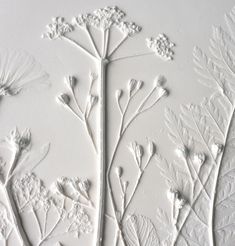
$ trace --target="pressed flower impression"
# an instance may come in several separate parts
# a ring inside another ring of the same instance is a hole
[[[235,181],[234,130],[235,90],[235,9],[230,10],[229,1],[221,5],[219,0],[212,2],[198,1],[196,8],[193,0],[186,3],[172,2],[170,7],[163,1],[142,2],[133,4],[120,0],[114,5],[106,6],[103,0],[98,5],[94,2],[60,1],[52,0],[45,5],[41,1],[31,2],[24,0],[20,2],[3,0],[3,6],[0,17],[2,28],[0,60],[0,113],[1,117],[0,138],[0,246],[71,246],[75,245],[102,246],[234,246],[235,238]],[[217,16],[222,16],[225,8],[227,13],[223,24]],[[206,35],[213,22],[212,35],[209,41]]]

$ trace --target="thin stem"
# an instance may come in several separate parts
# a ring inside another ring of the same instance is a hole
[[[109,44],[110,38],[110,29],[107,29],[106,34],[106,38],[105,36],[106,40],[106,43],[104,53],[104,58],[108,57],[107,56]]]
[[[40,239],[42,239],[43,232],[42,231],[41,225],[36,211],[35,212],[34,208],[32,208],[32,212],[38,227],[40,235]]]
[[[27,234],[24,229],[19,213],[18,213],[16,205],[13,196],[12,198],[11,187],[10,189],[11,182],[8,182],[3,188],[5,195],[10,215],[11,215],[12,220],[14,228],[20,241],[22,245],[27,246],[31,246],[31,244],[28,238]]]
[[[205,106],[206,109],[210,117],[215,124],[217,128],[224,138],[224,132],[223,131],[216,120],[215,119],[213,115],[211,113],[207,106]]]
[[[96,235],[96,246],[99,246],[103,244],[104,225],[106,195],[106,186],[107,182],[105,173],[106,175],[107,149],[106,140],[107,136],[106,119],[106,69],[107,61],[105,60],[101,60],[99,64],[100,77],[99,90],[100,99],[99,102],[100,106],[99,119],[99,126],[100,130],[99,135],[99,165],[100,163],[99,171],[100,169],[99,178],[99,195],[98,193],[99,200],[97,210],[98,208],[98,213]]]
[[[215,246],[216,245],[214,231],[215,208],[216,204],[216,193],[218,186],[218,181],[223,161],[225,157],[225,155],[226,149],[225,149],[224,150],[220,159],[220,163],[217,166],[214,181],[213,185],[212,200],[210,214],[209,219],[210,231],[209,235],[211,243]],[[231,127],[232,127],[233,118],[235,113],[235,108],[233,108],[230,118],[228,126],[226,131],[225,136],[224,149],[226,147],[226,143],[227,143]]]
[[[91,34],[90,30],[88,26],[86,26],[85,29],[88,36],[94,49],[95,53],[98,58],[101,58],[100,54],[97,47],[93,37]]]
[[[139,57],[151,55],[153,55],[156,53],[152,52],[144,52],[146,53],[141,53],[127,56],[119,57],[115,58],[110,60],[110,62],[114,62],[127,59]]]
[[[204,185],[205,187],[208,181],[209,181],[209,177],[210,177],[213,170],[213,167],[212,167],[209,174],[208,174],[207,178],[204,183],[203,188],[202,186],[201,188],[197,194],[194,198],[194,199],[189,207],[188,213],[186,214],[184,219],[181,224],[181,225],[178,230],[178,232],[175,236],[172,242],[172,246],[175,246],[178,240],[179,236],[180,235],[183,228],[187,221],[187,220],[189,217],[192,211],[192,209],[198,200],[203,190]]]
[[[13,156],[9,170],[6,176],[6,183],[10,181],[11,178],[15,168],[16,167],[18,162],[21,155],[21,150],[19,148],[15,148],[14,151],[13,155],[11,156]]]
[[[116,45],[108,55],[109,58],[116,52],[123,43],[127,40],[128,36],[129,35],[124,35],[123,37]]]
[[[39,243],[38,246],[40,246],[46,241],[50,239],[52,234],[55,230],[59,224],[61,220],[61,216],[59,213],[59,216],[56,222],[51,229],[43,238]]]
[[[43,229],[43,238],[45,236],[47,228],[48,212],[48,210],[46,210],[45,215]]]
[[[97,154],[98,152],[96,144],[94,138],[92,131],[88,122],[88,120],[84,115],[84,121],[85,127],[91,141],[93,146],[96,153]]]
[[[71,88],[71,90],[72,96],[76,105],[78,110],[80,113],[80,114],[84,115],[84,113],[81,107],[78,102],[77,98],[75,94],[74,88]]]
[[[66,108],[77,118],[82,122],[83,122],[83,120],[81,116],[77,114],[73,108],[69,105],[66,105]]]
[[[73,39],[66,36],[61,37],[76,47],[82,51],[86,54],[90,56],[91,58],[96,59],[98,58],[95,56],[89,51],[74,40]]]
[[[139,169],[139,171],[136,183],[132,193],[125,207],[124,213],[123,214],[121,218],[121,224],[124,219],[130,205],[132,201],[134,196],[136,193],[143,176],[143,175],[150,163],[152,159],[152,157],[151,155],[148,159],[146,164],[143,170]]]

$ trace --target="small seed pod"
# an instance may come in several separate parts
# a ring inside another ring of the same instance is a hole
[[[58,103],[62,104],[64,106],[69,105],[70,101],[70,96],[68,94],[64,93],[62,94],[59,95],[59,97],[58,95],[56,99]]]

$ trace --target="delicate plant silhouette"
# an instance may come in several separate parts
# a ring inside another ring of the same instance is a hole
[[[161,239],[162,245],[208,245],[212,246],[219,245],[233,245],[235,238],[234,230],[235,212],[235,207],[234,196],[235,192],[234,173],[234,126],[234,115],[235,107],[234,103],[235,95],[234,87],[235,63],[234,57],[235,32],[235,8],[231,13],[225,16],[226,22],[229,32],[221,27],[213,27],[213,36],[210,42],[210,50],[211,56],[207,56],[200,48],[196,47],[193,52],[196,72],[200,75],[199,81],[204,85],[211,88],[213,92],[209,98],[205,98],[200,105],[196,105],[192,104],[181,107],[180,114],[176,115],[172,110],[167,109],[165,114],[166,118],[166,122],[169,132],[169,137],[176,146],[177,161],[170,163],[158,154],[156,156],[159,162],[159,166],[161,173],[166,179],[169,190],[167,194],[172,208],[170,216],[163,210],[159,209],[157,213],[158,220],[166,226],[167,234],[165,231],[165,237]]]
[[[76,238],[82,234],[91,232],[93,227],[85,208],[93,209],[93,204],[89,196],[90,182],[87,180],[81,180],[77,178],[68,178],[64,177],[58,178],[49,190],[38,177],[33,172],[36,167],[44,160],[48,153],[49,149],[49,144],[44,145],[37,150],[34,150],[30,147],[31,143],[31,135],[28,129],[21,133],[15,128],[6,139],[6,143],[9,145],[12,155],[12,159],[8,165],[4,165],[2,169],[1,189],[5,196],[6,200],[6,206],[1,203],[0,210],[0,226],[1,238],[7,246],[10,234],[14,231],[17,235],[22,245],[35,245],[40,246],[47,242],[49,243],[51,239],[66,234],[73,234]],[[22,223],[22,217],[27,213],[32,215],[38,228],[38,242],[34,243],[28,238],[29,233],[25,229]],[[51,213],[58,214],[53,225],[51,221]],[[47,223],[50,218],[50,224]],[[61,232],[61,224],[63,230]]]
[[[127,114],[129,106],[136,94],[140,92],[144,82],[132,79],[128,82],[127,91],[119,90],[115,93],[117,105],[121,115],[120,128],[117,134],[117,142],[114,144],[109,163],[107,156],[108,156],[106,143],[107,135],[106,119],[107,115],[106,90],[107,84],[106,74],[109,64],[119,60],[141,56],[155,54],[164,60],[169,60],[173,59],[173,49],[174,44],[170,42],[168,38],[162,34],[155,38],[151,38],[146,40],[147,47],[152,51],[149,52],[131,55],[123,57],[115,57],[116,53],[127,40],[140,32],[142,28],[133,22],[124,21],[125,13],[117,7],[106,7],[93,11],[93,13],[83,14],[73,18],[71,23],[66,22],[63,17],[57,17],[52,19],[52,23],[47,26],[47,30],[42,36],[51,40],[60,40],[68,42],[90,57],[97,63],[98,75],[90,74],[90,85],[84,109],[78,102],[76,93],[77,89],[76,78],[72,76],[68,77],[65,81],[68,86],[69,92],[63,93],[57,97],[57,101],[61,104],[74,115],[83,123],[94,148],[98,156],[99,166],[100,182],[98,195],[99,199],[96,232],[96,245],[102,245],[103,241],[103,232],[106,198],[106,189],[110,198],[110,203],[112,210],[112,217],[116,225],[117,234],[116,243],[120,238],[123,244],[126,244],[123,234],[122,225],[123,219],[120,219],[111,181],[111,175],[117,151],[123,136],[131,124],[138,116],[152,108],[157,104],[159,100],[168,94],[167,90],[164,86],[165,79],[161,76],[157,78],[151,91],[145,97],[129,120]],[[89,116],[95,105],[99,106],[98,110],[99,128],[99,136],[95,139],[94,131],[89,122]],[[88,48],[78,42],[72,37],[77,28],[83,29],[92,47]],[[120,32],[121,37],[117,44],[111,47],[110,42],[111,30]],[[93,28],[99,30],[102,35],[102,47],[97,47],[98,41],[93,32]],[[132,199],[131,197],[127,204],[122,200],[122,210],[123,216]],[[138,185],[145,168],[139,163],[139,168]],[[97,79],[98,89],[96,95],[92,90],[92,85]],[[120,181],[123,199],[125,199],[125,184]],[[125,92],[127,95],[127,102],[123,107],[122,96]]]
[[[44,84],[48,84],[46,80],[48,78],[48,74],[42,70],[40,65],[33,57],[26,53],[21,51],[5,51],[0,53],[1,60],[0,67],[0,98],[7,96],[11,96],[15,95],[19,93],[23,90],[27,89],[31,87],[38,86]]]
[[[82,234],[92,232],[92,225],[88,215],[84,208],[94,208],[89,195],[90,182],[87,180],[81,180],[77,178],[61,178],[53,185],[51,189],[47,189],[43,183],[33,172],[36,167],[44,160],[49,151],[49,144],[44,145],[38,149],[32,148],[31,134],[28,128],[21,133],[16,127],[10,133],[2,142],[3,146],[8,148],[11,154],[11,158],[8,162],[0,158],[0,186],[1,192],[4,196],[0,203],[0,240],[7,246],[10,240],[11,234],[15,233],[18,237],[20,245],[28,246],[33,245],[39,246],[60,235],[70,233],[78,237]],[[44,80],[49,76],[41,68],[41,66],[30,56],[23,52],[6,52],[1,55],[0,72],[0,97],[9,96],[13,96],[28,88],[33,85],[37,86],[42,84],[49,84]],[[31,213],[38,228],[39,237],[38,242],[32,242],[22,222],[22,218],[26,212]],[[57,214],[57,218],[53,225],[48,223],[51,211]],[[58,233],[58,226],[63,223],[65,224],[64,231]],[[44,213],[43,219],[38,216]]]

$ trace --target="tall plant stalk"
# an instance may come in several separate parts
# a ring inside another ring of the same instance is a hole
[[[53,40],[58,39],[63,40],[71,44],[86,55],[90,57],[96,63],[98,72],[98,95],[99,101],[98,128],[98,135],[96,141],[98,161],[99,175],[99,180],[97,214],[97,226],[95,232],[96,246],[103,246],[103,241],[105,218],[105,207],[107,200],[106,191],[108,191],[110,200],[113,218],[118,231],[116,235],[120,235],[125,246],[125,241],[122,233],[121,222],[117,215],[117,208],[110,178],[110,176],[117,150],[123,135],[134,120],[141,114],[152,108],[167,92],[160,86],[155,86],[150,94],[146,96],[145,100],[141,104],[131,119],[124,124],[124,120],[126,112],[122,116],[121,128],[119,133],[117,143],[114,147],[114,151],[108,164],[108,156],[107,139],[108,135],[107,128],[107,102],[106,98],[107,92],[107,70],[110,64],[119,60],[125,59],[125,57],[115,57],[116,53],[128,39],[141,31],[141,28],[133,22],[124,21],[125,13],[117,7],[107,7],[95,10],[93,13],[84,14],[74,17],[71,24],[67,22],[61,17],[52,18],[52,24],[47,26],[47,32],[42,36]],[[173,55],[171,48],[175,45],[169,41],[167,37],[163,35],[159,35],[156,39],[153,38],[147,39],[147,46],[152,50],[149,54],[156,54],[165,60],[171,60]],[[81,28],[87,36],[88,41],[90,42],[91,50],[83,46],[73,39],[70,35],[76,28]],[[70,104],[70,97],[66,94],[62,94],[59,98],[59,102],[63,104],[71,112],[80,120],[81,116],[73,110]],[[112,34],[111,29],[119,30],[122,36],[118,42],[111,48],[110,39]],[[97,47],[96,40],[92,32],[93,27],[101,31],[102,43],[101,47]],[[152,96],[154,92],[159,90],[160,94],[153,104],[147,105],[148,99]],[[135,91],[132,96],[138,92],[143,82],[135,82],[132,86]],[[126,58],[136,57],[146,55],[146,52],[132,56],[128,55]],[[90,104],[90,110],[94,105],[94,99]],[[91,130],[89,127],[90,137],[93,141]],[[70,83],[73,92],[74,83]],[[91,91],[89,91],[89,97],[92,97]],[[126,111],[130,101],[128,101]]]

